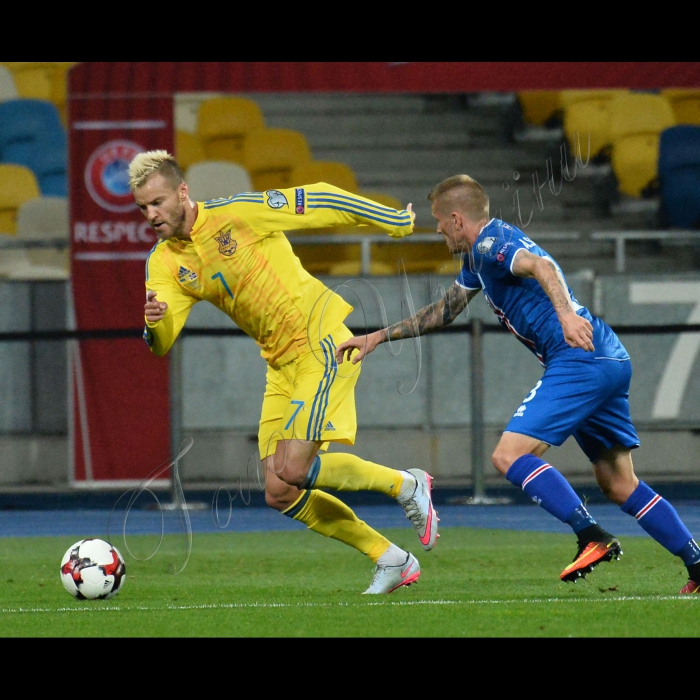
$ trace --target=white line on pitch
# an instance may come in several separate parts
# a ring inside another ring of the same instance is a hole
[[[247,609],[274,608],[355,607],[388,606],[445,605],[497,605],[520,604],[585,603],[603,603],[669,601],[694,601],[700,599],[696,596],[676,596],[622,596],[598,599],[584,598],[559,598],[500,600],[427,600],[344,603],[231,603],[173,606],[118,606],[106,604],[103,608],[99,601],[91,602],[85,601],[87,607],[31,608],[8,608],[0,609],[0,614],[37,613],[68,613],[101,612],[164,611]]]

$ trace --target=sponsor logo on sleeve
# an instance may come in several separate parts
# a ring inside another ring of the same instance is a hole
[[[304,197],[304,190],[301,188],[295,188],[295,210],[296,214],[305,214]]]
[[[288,200],[284,194],[277,190],[269,190],[265,193],[268,198],[267,202],[269,207],[273,209],[279,209],[285,206],[288,206]]]
[[[485,254],[489,252],[492,248],[496,240],[496,237],[486,237],[477,244],[477,251],[480,253]]]

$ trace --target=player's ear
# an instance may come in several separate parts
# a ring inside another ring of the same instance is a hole
[[[180,201],[183,202],[189,197],[189,190],[188,186],[186,182],[182,182],[178,187],[179,192],[178,193]]]

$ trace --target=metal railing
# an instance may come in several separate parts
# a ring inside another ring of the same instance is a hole
[[[615,245],[615,260],[616,272],[623,273],[626,268],[626,241],[654,241],[676,243],[700,243],[700,231],[684,230],[666,230],[662,231],[642,230],[621,230],[619,231],[595,231],[590,234],[591,240],[604,241],[612,241]]]

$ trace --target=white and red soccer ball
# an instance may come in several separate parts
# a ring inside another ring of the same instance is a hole
[[[125,562],[119,551],[109,543],[99,538],[87,538],[74,543],[66,552],[61,562],[60,574],[63,585],[72,596],[80,600],[106,600],[116,595],[123,586],[125,579]]]

